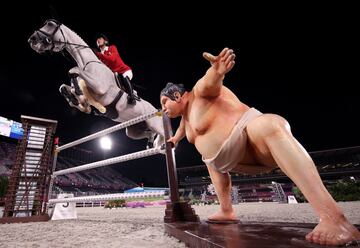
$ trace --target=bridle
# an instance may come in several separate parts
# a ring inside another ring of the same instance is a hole
[[[89,46],[73,43],[67,42],[63,32],[61,28],[61,23],[55,20],[51,19],[45,21],[44,26],[48,24],[48,22],[52,21],[53,22],[57,25],[52,33],[48,33],[40,29],[35,31],[39,40],[44,43],[50,45],[51,45],[50,51],[54,51],[52,50],[54,49],[56,44],[63,44],[63,45],[60,50],[64,50],[62,49],[67,45],[74,45],[76,49],[77,48],[90,48]],[[59,29],[64,39],[64,41],[63,41],[57,40],[59,41],[54,40],[54,37]]]

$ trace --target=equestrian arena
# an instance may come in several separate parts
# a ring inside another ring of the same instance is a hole
[[[77,219],[64,219],[33,222],[26,219],[26,223],[1,224],[0,247],[7,247],[186,247],[186,244],[171,236],[165,230],[166,222],[171,222],[177,213],[168,214],[171,209],[171,204],[167,206],[150,206],[138,208],[115,208],[111,209],[102,207],[76,207]],[[288,225],[292,223],[315,223],[319,221],[310,205],[306,203],[291,204],[272,202],[259,202],[255,203],[242,203],[234,205],[235,211],[242,223],[284,223]],[[154,148],[123,156],[58,171],[53,171],[50,186],[55,176],[79,171],[140,158],[158,153],[164,153],[167,158],[167,167],[170,173],[169,182],[171,191],[170,198],[172,202],[179,201],[178,196],[173,190],[178,188],[171,175],[174,153],[170,145],[166,142],[166,148]],[[159,113],[155,112],[112,127],[57,148],[58,152],[69,147],[74,146],[141,121],[159,115]],[[127,198],[123,192],[119,194],[90,196],[48,200],[49,204],[57,204],[81,202],[85,200],[109,200]],[[354,224],[360,224],[360,216],[358,212],[360,208],[360,202],[340,202],[339,204],[348,219]],[[192,206],[202,223],[209,215],[218,210],[219,205],[205,205],[203,206]],[[165,137],[169,137],[170,131],[168,122],[164,121]],[[219,247],[239,247],[239,242],[231,242]],[[24,205],[14,206],[14,212],[19,211]],[[298,247],[319,247],[308,244]],[[28,217],[8,217],[8,219],[19,219]],[[29,202],[26,203],[27,211],[29,212]],[[261,238],[261,234],[257,234],[257,238]],[[198,247],[193,243],[190,247]],[[51,212],[47,206],[46,211]],[[169,118],[163,118],[169,122]],[[185,206],[183,212],[187,212]],[[305,228],[302,232],[308,232]]]
[[[131,208],[122,208],[109,210],[102,207],[77,208],[78,215],[78,219],[74,220],[61,220],[42,222],[7,224],[0,225],[0,247],[103,247],[186,247],[184,243],[180,242],[176,239],[164,233],[164,225],[163,220],[165,207],[159,207]],[[260,203],[242,203],[235,206],[236,212],[241,221],[267,222],[293,222],[316,223],[318,220],[310,205],[306,203],[298,204]],[[343,209],[346,216],[355,224],[360,224],[360,216],[358,211],[360,208],[360,202],[340,202],[339,205]],[[194,208],[201,220],[205,219],[211,214],[218,209],[218,205],[196,206]]]

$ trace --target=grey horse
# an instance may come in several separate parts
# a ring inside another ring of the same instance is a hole
[[[91,104],[94,108],[92,109],[117,122],[127,121],[136,117],[156,111],[156,108],[144,99],[139,98],[135,105],[129,105],[127,102],[127,93],[122,90],[118,82],[115,74],[104,64],[99,60],[92,50],[82,39],[82,38],[69,28],[55,20],[47,20],[43,26],[32,34],[28,40],[32,49],[39,53],[43,53],[47,51],[60,52],[65,49],[72,57],[78,65],[68,71],[71,79],[71,86],[67,85],[62,85],[59,89],[71,106],[75,107],[84,112],[91,113]],[[126,131],[127,136],[133,139],[142,139],[147,138],[150,145],[161,146],[164,142],[164,132],[161,117],[157,116],[127,128]]]

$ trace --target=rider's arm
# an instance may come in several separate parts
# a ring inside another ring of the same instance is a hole
[[[119,54],[117,49],[114,45],[110,45],[109,48],[108,52],[104,53],[99,52],[95,54],[101,59],[107,60],[105,61],[115,62],[117,56],[118,58]]]

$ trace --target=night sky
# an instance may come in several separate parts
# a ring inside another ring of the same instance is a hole
[[[70,8],[63,3],[34,6],[28,3],[19,10],[15,4],[1,8],[10,12],[12,17],[0,16],[1,36],[0,80],[2,96],[0,100],[0,115],[20,122],[20,114],[59,120],[57,134],[63,144],[116,124],[101,117],[87,115],[71,108],[57,90],[62,83],[70,83],[66,72],[76,64],[70,57],[66,58],[59,54],[41,55],[32,50],[27,42],[28,37],[48,19],[54,17],[76,32],[91,46],[95,46],[96,33],[104,33],[117,47],[122,58],[133,70],[134,75],[133,82],[145,88],[137,90],[140,96],[159,108],[159,92],[167,82],[184,83],[189,90],[205,72],[210,64],[201,57],[204,51],[217,54],[226,46],[234,49],[237,56],[235,67],[225,78],[225,85],[235,92],[241,101],[266,113],[276,113],[286,118],[291,125],[293,134],[308,151],[312,151],[355,146],[359,145],[359,91],[354,88],[359,82],[357,57],[355,51],[354,15],[350,14],[351,6],[296,6],[265,6],[249,8],[218,3],[213,9],[196,8],[190,4],[173,2],[163,6],[151,6],[140,2],[131,6],[115,7],[108,3],[100,4],[74,5]],[[135,181],[154,186],[163,186],[166,182],[166,168],[161,155],[117,166],[122,173]],[[123,130],[111,135],[115,143],[113,151],[100,156],[118,155],[145,149],[145,141],[134,141],[126,138]],[[201,159],[192,145],[183,140],[176,150],[178,167],[201,164]],[[82,147],[101,153],[95,140]],[[178,120],[173,120],[173,128],[177,128]]]

